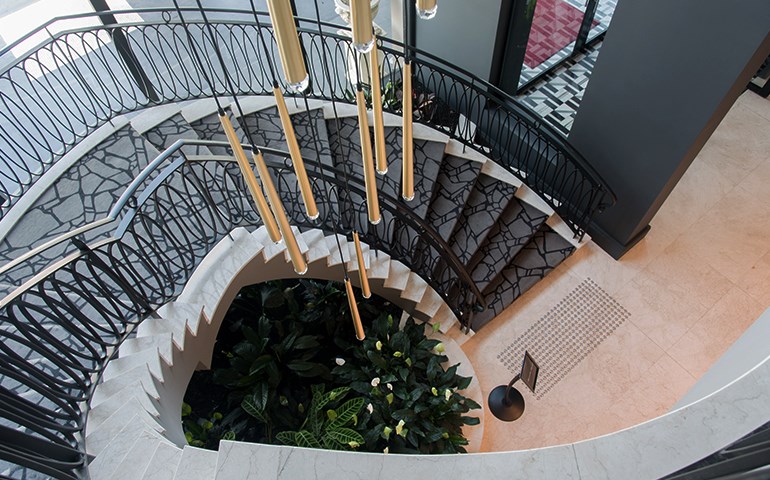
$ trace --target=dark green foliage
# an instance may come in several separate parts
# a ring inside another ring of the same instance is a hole
[[[444,391],[466,388],[470,380],[457,376],[454,366],[445,371],[441,365],[447,358],[433,352],[438,342],[425,337],[422,326],[409,321],[401,332],[392,318],[400,317],[401,311],[385,300],[375,297],[358,305],[369,337],[362,343],[355,339],[344,290],[341,284],[308,280],[285,280],[243,288],[230,307],[216,343],[211,372],[196,372],[185,399],[195,412],[225,412],[198,417],[187,408],[183,424],[190,444],[216,449],[221,438],[322,448],[374,451],[440,453],[462,452],[465,441],[460,430],[463,423],[471,424],[478,419],[462,416],[476,404],[454,392],[446,399]],[[335,362],[341,358],[347,359],[341,367]],[[379,386],[371,386],[374,378],[379,378]],[[394,432],[389,436],[384,434],[386,427]],[[359,395],[348,399],[350,391]]]
[[[472,379],[456,375],[457,365],[444,369],[441,364],[448,361],[447,357],[435,352],[443,350],[439,341],[426,338],[424,325],[419,325],[409,319],[400,331],[391,316],[383,315],[374,322],[368,330],[368,336],[361,344],[349,348],[345,364],[332,370],[335,380],[347,382],[353,390],[366,397],[372,406],[371,413],[366,410],[361,415],[357,429],[364,434],[366,451],[381,451],[387,447],[390,453],[450,453],[465,452],[463,446],[468,443],[461,433],[462,425],[478,424],[478,417],[463,416],[472,409],[479,408],[478,404],[455,391],[467,388]]]

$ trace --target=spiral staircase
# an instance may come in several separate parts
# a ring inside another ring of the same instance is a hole
[[[249,282],[294,276],[284,245],[270,242],[237,169],[218,118],[218,106],[203,87],[195,69],[154,60],[150,48],[138,55],[163,96],[159,102],[143,97],[106,44],[79,58],[58,57],[59,70],[37,77],[24,73],[41,49],[54,53],[80,32],[66,32],[5,69],[2,101],[21,122],[3,124],[3,157],[13,157],[4,178],[0,285],[7,293],[1,304],[0,387],[1,473],[10,478],[81,478],[215,478],[225,478],[234,464],[227,456],[186,446],[179,421],[182,396],[194,368],[205,368],[235,279],[251,264]],[[567,145],[515,104],[501,102],[491,87],[452,75],[427,54],[415,77],[434,102],[454,114],[454,124],[435,122],[427,114],[414,128],[415,198],[407,203],[401,197],[402,120],[395,105],[384,115],[388,172],[377,177],[383,220],[377,226],[367,223],[356,110],[342,88],[326,84],[318,73],[315,99],[290,99],[290,115],[321,211],[319,219],[307,218],[301,204],[283,132],[264,69],[238,87],[239,107],[226,100],[225,109],[244,144],[249,138],[262,148],[313,277],[338,279],[359,269],[347,234],[354,229],[362,233],[367,272],[376,293],[390,299],[415,318],[440,325],[442,332],[458,341],[482,328],[581,245],[586,220],[611,202],[611,193]],[[179,40],[178,23],[165,19],[128,33],[145,40],[163,37]],[[397,45],[383,42],[384,81],[400,75]],[[349,82],[345,38],[329,36],[337,53],[336,81]],[[111,83],[83,74],[101,60],[102,68],[116,72]],[[257,51],[246,68],[234,53],[228,59],[237,73],[252,72],[261,59]],[[326,45],[318,32],[301,30],[308,45]],[[243,24],[216,24],[229,39]],[[79,81],[79,87],[49,81],[58,77]],[[71,121],[55,115],[76,110],[81,116]],[[251,24],[257,34],[270,35],[269,26]],[[19,166],[35,157],[39,168]],[[45,98],[69,96],[47,106]],[[40,121],[37,127],[24,123],[34,117]],[[31,100],[37,88],[47,93]],[[97,38],[108,29],[95,28]],[[226,450],[243,448],[223,443]]]

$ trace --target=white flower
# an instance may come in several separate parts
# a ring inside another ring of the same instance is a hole
[[[397,425],[395,430],[397,435],[401,435],[403,428],[405,425],[405,423],[403,419],[401,419]]]
[[[393,389],[393,387],[391,383],[387,383],[386,385],[388,389],[392,391]]]
[[[373,387],[377,387],[380,383],[380,378],[378,377],[374,377],[376,378],[372,379],[371,384]]]
[[[389,452],[389,447],[385,447],[383,450],[384,455],[385,454],[388,454]]]
[[[435,352],[439,354],[443,353],[445,350],[443,343],[438,343],[434,348],[434,352]]]
[[[376,349],[379,351],[381,350],[383,345],[381,341],[378,340],[375,345]]]
[[[346,363],[344,359],[339,357],[338,356],[335,360],[335,362],[338,366],[342,366]]]
[[[449,401],[450,397],[451,397],[452,393],[450,389],[446,389],[444,393],[445,399],[447,401]]]
[[[373,405],[370,403],[369,403],[366,408],[367,410],[370,414],[373,413]]]

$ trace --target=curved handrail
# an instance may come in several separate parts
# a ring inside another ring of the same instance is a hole
[[[490,147],[481,147],[468,130],[444,132],[490,157],[530,184],[563,218],[579,237],[595,214],[615,202],[615,195],[600,176],[573,147],[523,106],[489,83],[426,52],[411,48],[418,75],[423,74],[439,94],[454,95],[461,89],[459,111],[493,133]],[[110,73],[109,84],[97,83],[86,77],[101,66],[86,63],[82,72],[76,67],[71,73],[80,79],[78,84],[84,94],[77,99],[75,122],[52,115],[44,119],[48,124],[30,125],[21,118],[11,126],[5,141],[0,129],[0,147],[5,142],[9,167],[0,182],[8,199],[0,208],[0,215],[34,183],[39,174],[26,167],[23,159],[39,151],[35,161],[43,172],[72,144],[113,116],[152,104],[130,81],[117,81],[128,76],[114,54],[101,52],[103,62],[117,63],[119,71]],[[62,51],[71,35],[94,48],[104,47],[107,43],[98,36],[118,28],[150,29],[141,31],[141,35],[158,35],[161,28],[175,29],[181,26],[170,19],[174,11],[166,8],[141,8],[70,15],[49,21],[0,51],[0,58],[38,33],[45,32],[58,21],[122,14],[163,14],[169,17],[158,21],[125,22],[72,29],[50,34],[50,39],[0,69],[0,81],[10,82],[15,93],[23,96],[40,88],[35,81],[29,80],[29,85],[12,81],[11,70],[27,62],[39,69],[45,67],[37,56],[39,51],[54,58],[57,67],[62,68],[72,62],[71,53]],[[157,50],[158,46],[140,45],[140,37],[131,44],[143,54],[140,62],[156,76],[157,87],[163,90],[159,103],[210,96],[197,71],[188,71],[190,67],[182,64],[182,72],[172,72],[170,83],[161,74],[169,69],[168,51]],[[240,77],[236,78],[239,94],[269,94],[268,74],[263,65],[248,65],[236,73],[247,79],[244,86]],[[326,85],[321,75],[314,75],[317,65],[310,61],[310,72],[320,87],[311,93],[317,98],[346,101],[346,69],[334,64],[336,78],[333,85]],[[326,44],[319,48],[318,30],[302,27],[299,32],[312,43],[308,49],[332,49],[332,59],[344,64],[345,49],[349,48],[346,37],[327,31],[323,34]],[[233,36],[235,27],[255,27],[253,11],[222,8],[206,8],[209,13],[228,15],[228,19],[210,23],[230,29],[227,33]],[[399,73],[403,44],[382,38],[382,51],[395,62],[390,69],[391,76]],[[228,47],[234,63],[237,58],[252,59],[264,54],[258,46],[242,44]],[[201,25],[204,21],[193,16],[199,9],[187,7],[181,10],[190,14],[187,22],[191,29]],[[22,107],[4,94],[0,102],[10,107],[6,120]],[[339,27],[332,24],[299,17],[298,22],[328,29]],[[264,12],[256,12],[263,20],[260,27],[264,35],[271,35],[268,17]],[[15,142],[12,138],[14,133],[33,140]],[[57,111],[68,108],[62,98],[57,103]],[[217,85],[218,94],[226,95],[223,85]],[[212,78],[217,78],[217,69],[210,65]],[[44,110],[48,106],[39,102],[33,107]],[[173,47],[181,51],[186,48],[181,42]],[[115,92],[105,90],[110,84],[115,86]],[[10,185],[16,185],[17,191],[10,191]],[[71,62],[59,63],[61,57]],[[434,75],[441,76],[437,84]]]

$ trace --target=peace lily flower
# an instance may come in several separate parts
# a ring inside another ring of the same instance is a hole
[[[412,362],[411,358],[406,358],[405,363],[406,363],[408,367],[411,367],[412,366]]]
[[[386,395],[386,399],[388,403],[388,404],[392,404],[394,397],[393,393],[388,393],[390,394]]]
[[[385,454],[388,454],[389,452],[389,447],[385,447],[383,450],[384,455]]]
[[[371,380],[371,384],[373,387],[377,387],[380,383],[380,379],[379,377],[375,377],[375,378]]]
[[[392,391],[393,389],[393,387],[391,383],[387,383],[386,386],[388,389]]]
[[[434,351],[439,354],[444,352],[445,350],[444,344],[440,342],[434,347]]]
[[[397,425],[395,430],[397,435],[401,435],[403,430],[403,428],[405,425],[405,423],[403,419],[401,419]]]
[[[438,391],[434,386],[433,388],[432,386],[431,391],[434,396],[437,396],[438,395]]]
[[[378,340],[375,345],[376,349],[376,350],[380,351],[381,350],[383,345],[381,341]]]
[[[397,351],[393,353],[393,356],[397,358],[402,356],[403,355],[402,352],[398,351]]]
[[[450,397],[451,397],[452,393],[450,389],[446,389],[444,392],[445,400],[448,401],[449,401]]]
[[[383,434],[386,440],[388,440],[392,431],[392,430],[390,427],[386,426],[383,429]]]
[[[339,357],[338,356],[335,360],[335,362],[338,366],[342,366],[346,363],[344,359]]]
[[[367,410],[370,414],[373,413],[373,407],[372,403],[369,403],[366,408]]]
[[[348,442],[348,444],[350,447],[355,449],[356,448],[360,446],[361,445],[357,442],[355,441],[352,441]]]

